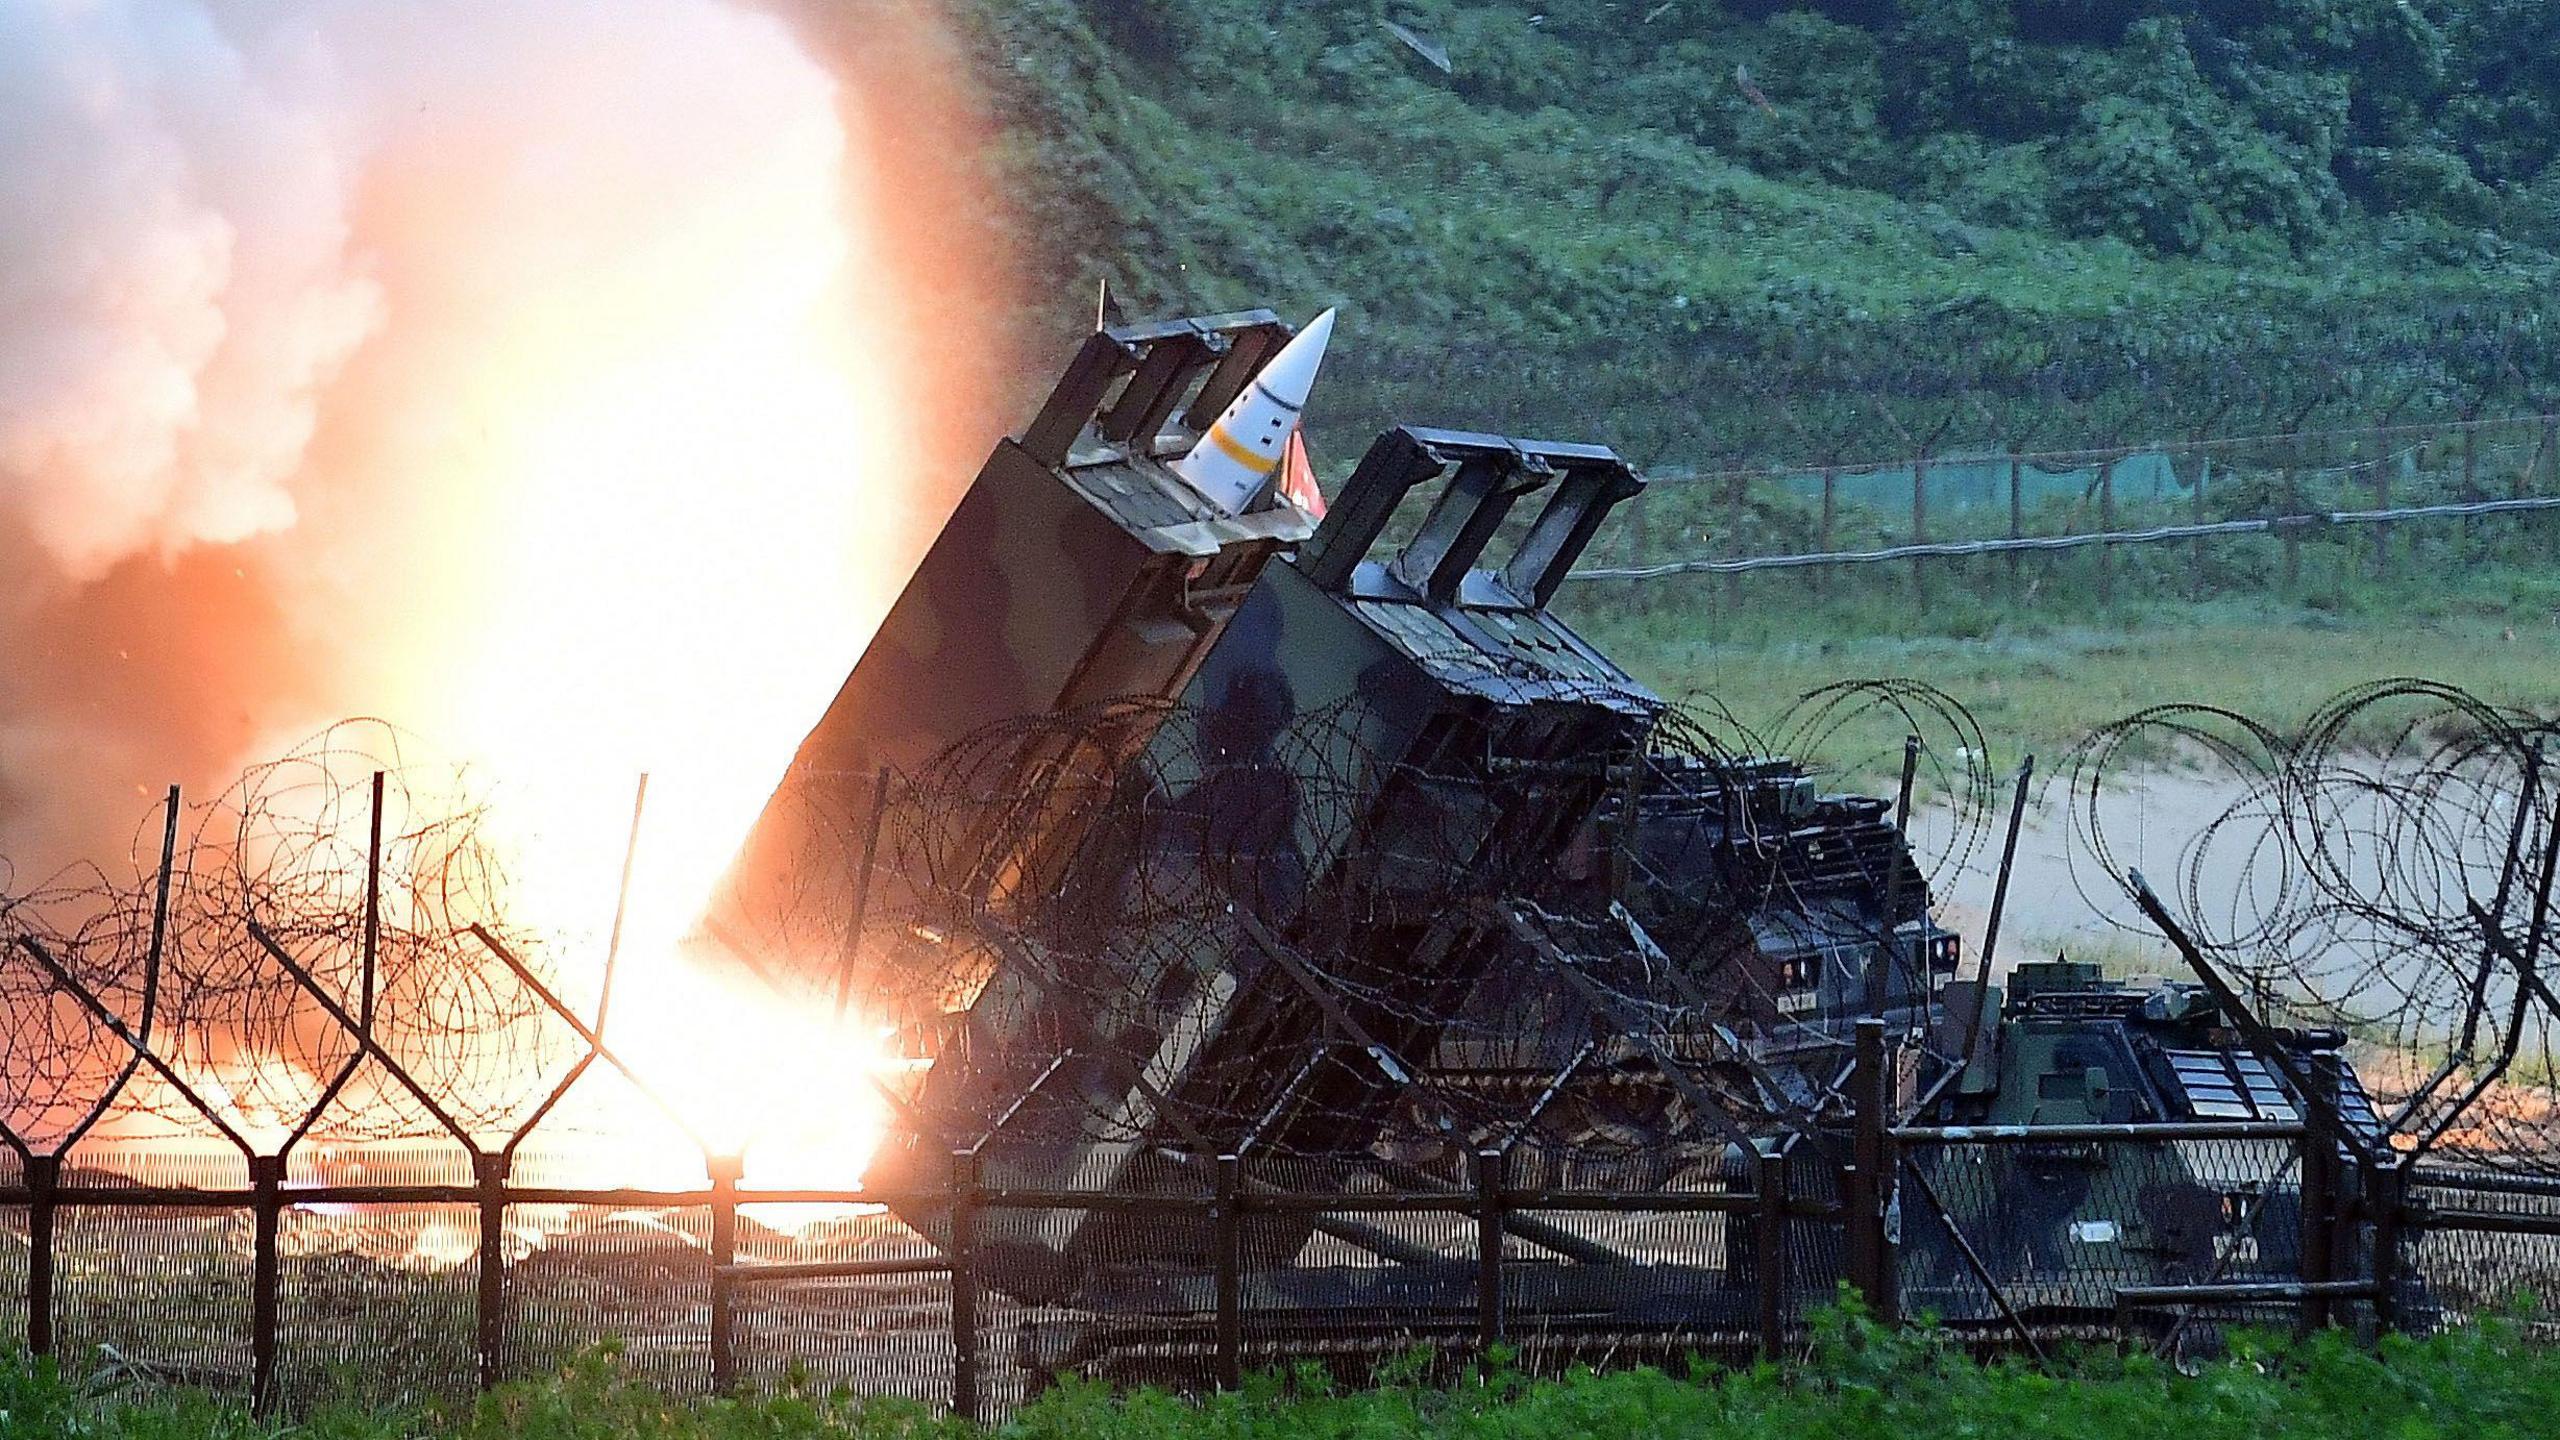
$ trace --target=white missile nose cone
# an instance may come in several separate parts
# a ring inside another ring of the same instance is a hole
[[[1337,312],[1330,307],[1307,324],[1263,367],[1258,377],[1259,385],[1275,399],[1294,410],[1304,407],[1325,353]]]

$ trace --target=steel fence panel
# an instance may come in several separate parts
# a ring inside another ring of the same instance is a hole
[[[897,1395],[945,1407],[951,1396],[953,1352],[948,1274],[917,1274],[745,1280],[738,1286],[736,1353],[744,1386],[766,1392],[794,1389]],[[739,1208],[738,1257],[741,1265],[932,1262],[941,1254],[928,1240],[878,1205],[812,1206],[745,1203]]]
[[[28,1302],[28,1264],[30,1255],[29,1210],[28,1205],[0,1205],[0,1345],[23,1344],[26,1334],[25,1319]],[[19,1155],[0,1148],[0,1188],[22,1188],[26,1176]]]
[[[2146,1141],[2012,1139],[2001,1142],[1905,1143],[1897,1278],[1906,1311],[1975,1329],[2094,1335],[2114,1333],[2123,1290],[2290,1280],[2299,1274],[2301,1213],[2298,1165],[2290,1142],[2251,1140]],[[2179,1305],[2192,1316],[2160,1322],[2180,1330],[2248,1307]]]
[[[75,1371],[119,1370],[143,1378],[248,1398],[251,1377],[250,1218],[246,1209],[130,1208],[88,1205],[64,1207],[57,1215],[55,1235],[56,1353]]]
[[[1557,1232],[1551,1238],[1599,1247],[1601,1254],[1567,1255],[1509,1234],[1504,1243],[1505,1344],[1519,1370],[1555,1377],[1579,1367],[1604,1368],[1649,1364],[1679,1372],[1695,1358],[1735,1363],[1761,1348],[1757,1207],[1718,1211],[1678,1208],[1681,1202],[1750,1200],[1756,1178],[1714,1146],[1633,1154],[1583,1156],[1557,1172],[1571,1182],[1558,1189],[1616,1197],[1588,1208],[1525,1208],[1516,1214]]]
[[[2418,1328],[2453,1326],[2495,1313],[2522,1313],[2538,1335],[2560,1339],[2560,1319],[2553,1318],[2553,1305],[2560,1300],[2560,1185],[2524,1183],[2493,1175],[2421,1174],[2408,1190],[2417,1215],[2430,1222],[2408,1227],[2404,1262],[2420,1285],[2424,1311],[2404,1318]]]
[[[710,1344],[709,1206],[660,1209],[574,1204],[508,1206],[507,1230],[526,1239],[530,1248],[507,1269],[509,1375],[522,1376],[551,1371],[585,1349],[610,1341],[620,1346],[622,1363],[631,1373],[674,1394],[702,1394],[711,1389]]]
[[[477,1215],[473,1207],[458,1205],[366,1205],[349,1207],[288,1207],[280,1218],[280,1286],[279,1391],[287,1408],[297,1410],[333,1400],[378,1404],[423,1398],[463,1399],[474,1389]]]

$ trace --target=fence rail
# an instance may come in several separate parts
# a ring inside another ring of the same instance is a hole
[[[2560,1192],[2533,1177],[2414,1169],[2385,1148],[2351,1156],[2313,1126],[2265,1122],[1964,1126],[1904,1124],[1882,1026],[1869,1022],[1841,1120],[1660,1185],[1557,1184],[1535,1154],[1488,1150],[1427,1172],[1431,1187],[1307,1188],[1326,1157],[1225,1158],[1180,1193],[1029,1189],[988,1182],[970,1152],[954,1154],[947,1188],[751,1188],[716,1155],[705,1187],[566,1187],[509,1182],[213,1187],[74,1182],[40,1163],[0,1192],[0,1224],[24,1237],[25,1341],[40,1354],[108,1354],[146,1374],[236,1390],[266,1408],[309,1402],[353,1366],[377,1386],[455,1391],[526,1373],[581,1345],[616,1336],[661,1385],[721,1392],[774,1385],[794,1371],[992,1419],[1065,1370],[1191,1384],[1233,1384],[1248,1369],[1302,1356],[1356,1369],[1421,1345],[1460,1363],[1499,1343],[1537,1367],[1694,1353],[1786,1353],[1802,1340],[1804,1313],[1846,1282],[1886,1317],[1929,1312],[1986,1341],[2041,1353],[2054,1337],[2108,1328],[2138,1343],[2178,1346],[2271,1310],[2302,1323],[2419,1328],[2460,1320],[2520,1284],[2550,1293],[2560,1246]],[[1209,1225],[1214,1259],[1187,1301],[1139,1311],[1080,1310],[1037,1299],[989,1238],[996,1217],[1106,1211],[1172,1226]],[[1380,1231],[1410,1253],[1345,1268],[1322,1233],[1275,1259],[1268,1236],[1311,1217]],[[471,1241],[425,1265],[397,1250],[408,1231],[444,1221]],[[1598,1264],[1558,1252],[1601,1224],[1620,1259]],[[586,1219],[526,1245],[520,1219],[562,1209]],[[895,1218],[901,1208],[952,1216],[940,1244]],[[1612,1312],[1612,1291],[1656,1293],[1653,1312]],[[815,1206],[831,1218],[795,1234],[782,1212]],[[1359,1303],[1309,1305],[1312,1276]]]
[[[2364,426],[2060,449],[1927,452],[1890,460],[1754,466],[1658,475],[1643,512],[1570,578],[1584,585],[1720,575],[1731,585],[1760,572],[1810,571],[1818,591],[1832,574],[1897,563],[1909,566],[1913,599],[1927,607],[1936,573],[1961,573],[1965,561],[1998,557],[2014,599],[2029,599],[2021,565],[2032,558],[2091,552],[2091,591],[2103,600],[2114,596],[2114,554],[2184,543],[2188,563],[2161,576],[2196,594],[2213,584],[2301,586],[2305,544],[2336,546],[2353,532],[2363,550],[2347,567],[2384,579],[2409,571],[2413,546],[2445,545],[2449,521],[2467,545],[2482,521],[2526,519],[2560,507],[2560,414],[2487,419]],[[2281,542],[2280,578],[2265,574],[2214,547],[2266,537]],[[1882,543],[1841,543],[1865,534]]]
[[[2529,513],[2560,509],[2560,497],[2535,497],[2526,499],[2399,507],[2390,510],[2332,511],[2140,529],[1968,541],[1924,542],[1870,550],[1759,556],[1723,560],[1687,559],[1637,567],[1600,567],[1578,570],[1567,578],[1578,581],[1640,580],[1687,574],[1740,574],[1768,570],[1857,565],[1915,559],[2060,552],[2096,546],[2136,545],[2227,536],[2312,532],[2323,528],[2389,524],[2406,521]]]

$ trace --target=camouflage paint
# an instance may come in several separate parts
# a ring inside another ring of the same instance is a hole
[[[714,940],[748,951],[778,943],[773,913],[810,902],[792,870],[817,850],[820,830],[853,831],[868,812],[879,766],[912,774],[982,727],[1107,699],[1175,695],[1223,628],[1238,598],[1270,558],[1313,534],[1315,517],[1276,495],[1234,518],[1222,515],[1173,476],[1166,463],[1189,449],[1193,417],[1223,405],[1289,334],[1268,311],[1097,331],[1023,436],[1002,440],[966,492],[830,706],[808,736],[744,849],[708,923]],[[838,963],[842,956],[743,956],[763,970]],[[849,909],[849,897],[820,895],[815,902]]]

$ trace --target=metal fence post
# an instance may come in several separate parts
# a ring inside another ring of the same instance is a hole
[[[954,1152],[953,1161],[949,1252],[953,1341],[952,1412],[958,1418],[973,1423],[979,1418],[978,1381],[976,1242],[980,1180],[977,1157],[968,1151]]]
[[[1927,499],[1928,455],[1924,449],[1913,461],[1912,544],[1927,543]],[[1915,613],[1925,618],[1929,608],[1928,559],[1915,555],[1910,563]]]
[[[1786,1319],[1785,1306],[1789,1267],[1785,1228],[1787,1207],[1787,1157],[1773,1150],[1759,1156],[1756,1168],[1757,1203],[1753,1213],[1758,1322],[1763,1356],[1772,1360],[1781,1357],[1785,1344]]]
[[[2289,599],[2297,595],[2300,587],[2300,526],[2288,525],[2282,528],[2282,584],[2285,597]],[[2289,438],[2288,459],[2282,470],[2282,485],[2285,497],[2284,513],[2288,515],[2302,514],[2298,462],[2301,446],[2299,433]]]
[[[504,1296],[505,1266],[503,1231],[506,1180],[510,1169],[510,1155],[502,1152],[473,1154],[479,1222],[477,1294],[476,1299],[478,1386],[485,1392],[503,1381],[505,1321]]]
[[[1871,1205],[1865,1162],[1866,1139],[1863,1117],[1857,1113],[1861,1091],[1853,1084],[1849,1095],[1853,1133],[1849,1160],[1840,1166],[1838,1189],[1841,1201],[1843,1267],[1848,1284],[1863,1299],[1872,1299],[1874,1271],[1870,1254],[1871,1228],[1867,1221]]]
[[[1748,507],[1749,472],[1737,469],[1730,479],[1727,499],[1726,554],[1736,558],[1746,557],[1752,552],[1745,539]],[[1744,576],[1738,572],[1728,572],[1724,578],[1724,599],[1727,616],[1738,616],[1742,604]]]
[[[713,1156],[706,1159],[712,1189],[710,1252],[710,1354],[713,1390],[722,1395],[733,1393],[736,1386],[734,1288],[731,1268],[736,1260],[737,1188],[743,1172],[742,1156]]]
[[[2478,487],[2478,427],[2474,416],[2465,416],[2465,424],[2462,432],[2460,500],[2464,503],[2474,503],[2483,499]],[[2466,517],[2460,524],[2457,554],[2462,563],[2470,563],[2476,560],[2479,546],[2479,526],[2476,520]]]
[[[1821,493],[1816,549],[1817,553],[1831,554],[1834,550],[1839,472],[1837,466],[1825,465],[1820,473]],[[1819,597],[1828,591],[1831,566],[1815,566],[1813,574],[1815,592]]]
[[[2372,1302],[2377,1331],[2385,1334],[2398,1328],[2396,1295],[2402,1238],[2402,1213],[2405,1200],[2406,1167],[2397,1156],[2379,1153],[2366,1168],[2361,1185],[2372,1227],[2372,1258],[2370,1273],[2376,1291]]]
[[[1628,532],[1628,540],[1633,558],[1631,567],[1640,570],[1650,563],[1651,551],[1649,540],[1649,507],[1640,504],[1630,507],[1633,513]],[[1630,611],[1639,616],[1651,613],[1648,587],[1644,581],[1639,580],[1632,583],[1630,595]]]
[[[2542,495],[2560,495],[2560,418],[2545,418],[2542,422],[2542,440],[2534,448],[2534,469],[2542,472]],[[2516,495],[2521,501],[2527,486],[2524,477],[2516,477]],[[2536,525],[2546,535],[2550,532],[2550,525]],[[2519,520],[2529,520],[2529,515],[2519,515]]]
[[[2542,426],[2533,468],[2541,471],[2542,493],[2546,495],[2560,494],[2560,417],[2546,416]],[[2520,499],[2528,485],[2520,474],[2517,488]],[[2549,526],[2532,526],[2545,534],[2549,533]],[[2531,521],[2531,516],[2521,516],[2519,521]]]
[[[247,1159],[253,1188],[252,1317],[252,1410],[261,1413],[271,1411],[277,1400],[280,1268],[279,1238],[283,1157],[279,1155],[253,1155]]]
[[[2101,531],[2112,533],[2116,528],[2114,481],[2115,457],[2111,456],[2100,463],[2097,478]],[[2095,546],[2096,582],[2097,599],[2102,606],[2111,603],[2113,596],[2112,544],[2101,542]]]
[[[1474,1158],[1474,1177],[1478,1212],[1477,1269],[1478,1346],[1483,1353],[1502,1343],[1504,1327],[1502,1268],[1504,1239],[1502,1194],[1504,1153],[1489,1149],[1477,1152]]]
[[[2204,437],[2196,435],[2193,450],[2197,466],[2191,498],[2191,521],[2199,527],[2206,523],[2207,508],[2207,491],[2212,465],[2212,452],[2204,447]],[[2193,599],[2202,600],[2206,594],[2207,584],[2208,546],[2205,537],[2199,535],[2190,542],[2191,567],[2190,595]]]
[[[54,1353],[54,1299],[56,1200],[61,1164],[59,1155],[31,1155],[24,1156],[24,1181],[28,1192],[27,1337],[29,1353],[40,1358]]]
[[[2014,541],[2023,538],[2023,461],[2012,444],[2008,467],[2008,538]],[[2024,595],[2021,578],[2022,556],[2020,550],[2012,549],[2005,556],[2009,597],[2012,604],[2023,604]]]
[[[2373,481],[2373,497],[2377,509],[2388,510],[2392,504],[2391,463],[2387,416],[2377,421],[2372,434],[2374,472]],[[2390,554],[2391,524],[2386,520],[2374,525],[2373,573],[2376,579],[2389,579],[2391,573]]]
[[[1879,1318],[1888,1313],[1884,1232],[1884,1175],[1887,1110],[1885,1098],[1884,1020],[1870,1016],[1857,1021],[1850,1095],[1854,1125],[1851,1172],[1845,1191],[1848,1202],[1846,1247],[1852,1285]]]
[[[2335,1279],[2334,1241],[2336,1232],[2339,1138],[2314,1124],[2303,1136],[2299,1254],[2303,1281],[2314,1286]],[[2312,1057],[2311,1083],[2323,1096],[2336,1096],[2340,1073],[2338,1056],[2331,1052]],[[2302,1298],[2299,1323],[2305,1332],[2327,1326],[2332,1315],[2328,1296],[2311,1292]]]
[[[2546,427],[2537,431],[2534,446],[2520,463],[2515,463],[2513,454],[2500,467],[2507,474],[2506,497],[2512,499],[2524,499],[2533,486],[2534,474],[2539,468],[2543,448],[2551,442],[2551,431]],[[2516,516],[2501,523],[2500,533],[2512,540]],[[2523,442],[2520,434],[2512,443],[2521,446]]]
[[[1240,1204],[1242,1189],[1240,1156],[1229,1154],[1218,1157],[1216,1175],[1215,1224],[1217,1377],[1220,1387],[1233,1390],[1241,1383],[1241,1283],[1243,1228]]]
[[[1903,1317],[1900,1292],[1901,1273],[1898,1261],[1900,1233],[1899,1148],[1889,1129],[1893,1122],[1889,1083],[1875,1093],[1882,1119],[1877,1123],[1876,1168],[1874,1185],[1876,1210],[1874,1247],[1877,1281],[1876,1297],[1873,1308],[1878,1321],[1897,1324]]]

